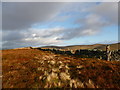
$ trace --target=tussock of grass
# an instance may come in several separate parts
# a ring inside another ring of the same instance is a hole
[[[3,62],[3,68],[2,66],[3,72],[3,88],[60,88],[64,87],[69,88],[119,88],[120,90],[120,62],[118,61],[109,61],[101,60],[90,58],[81,58],[73,57],[65,55],[60,55],[49,52],[37,50],[38,49],[23,49],[17,50],[3,50],[3,54],[2,58]]]

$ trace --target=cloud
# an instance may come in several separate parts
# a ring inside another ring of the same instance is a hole
[[[60,10],[62,6],[63,8],[64,3],[57,3],[41,2],[15,2],[11,3],[9,2],[5,2],[4,4],[3,2],[2,9],[2,21],[3,27],[2,25],[3,30],[20,30],[29,28],[33,25],[37,23],[43,23],[50,20],[56,16],[59,12],[59,8]]]
[[[15,48],[20,47],[33,46],[48,45],[53,45],[57,44],[55,45],[59,44],[58,45],[62,43],[64,43],[60,40],[55,39],[59,37],[59,33],[61,32],[63,28],[61,27],[54,27],[56,28],[51,28],[47,29],[49,28],[43,29],[39,29],[31,28],[25,31],[19,31],[21,30],[17,31],[16,30],[14,31],[3,31],[3,35],[2,36],[3,42],[2,44],[3,48]]]
[[[64,42],[75,38],[90,36],[96,35],[103,31],[103,29],[101,28],[107,27],[113,25],[117,25],[118,17],[117,10],[118,8],[117,3],[98,3],[100,4],[92,3],[53,3],[43,2],[37,3],[39,2],[34,3],[26,2],[28,3],[22,2],[17,3],[13,2],[15,3],[3,3],[3,11],[2,15],[3,23],[2,21],[3,27],[3,48],[13,48],[29,46],[53,45],[57,45],[64,44]],[[45,28],[47,27],[39,28],[33,26],[35,25],[40,25],[40,26],[44,25],[48,26],[48,25],[53,27]],[[69,26],[66,26],[67,24],[61,26],[61,23],[65,23],[63,22],[69,23],[73,26],[67,25]]]
[[[81,6],[75,6],[78,8],[76,9],[75,10],[77,13],[80,12],[84,13],[84,17],[80,18],[82,17],[77,17],[74,24],[80,25],[79,26],[79,27],[72,29],[65,30],[64,35],[63,33],[62,37],[58,38],[58,40],[69,40],[74,38],[86,36],[95,35],[103,31],[102,28],[107,27],[112,25],[116,25],[117,27],[118,23],[118,4],[116,3],[108,3],[104,2],[106,3],[95,4],[97,3],[89,3],[88,5],[88,3]],[[86,15],[85,13],[89,13],[87,14]],[[72,12],[71,9],[70,11]],[[73,11],[74,12],[74,8]]]
[[[33,0],[35,1],[31,0],[16,0],[18,1],[14,0],[2,0],[2,2],[118,2],[120,0],[73,0],[75,1],[71,0]]]
[[[103,18],[95,14],[90,14],[88,15],[82,19],[77,20],[76,19],[75,24],[79,24],[80,27],[69,29],[64,30],[64,31],[61,37],[57,39],[60,40],[69,40],[74,38],[88,36],[92,36],[97,34],[101,32],[102,32],[102,28],[108,25],[108,22],[107,22],[101,19]]]
[[[98,34],[99,30],[89,29],[76,28],[74,29],[66,29],[66,31],[64,31],[64,32],[61,36],[56,39],[58,40],[69,40],[80,37],[90,36]]]
[[[118,3],[116,2],[110,2],[108,3],[102,3],[98,5],[96,5],[92,8],[88,9],[90,11],[94,13],[99,16],[103,17],[105,19],[110,23],[113,24],[117,24],[118,22]]]

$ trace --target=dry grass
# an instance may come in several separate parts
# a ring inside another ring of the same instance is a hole
[[[111,62],[103,60],[94,59],[86,58],[80,58],[62,55],[54,54],[50,52],[37,50],[38,49],[24,49],[16,50],[18,49],[14,50],[3,50],[2,62],[3,76],[3,83],[2,81],[3,88],[59,88],[63,87],[70,88],[116,88],[120,89],[120,62],[116,61],[111,61]]]

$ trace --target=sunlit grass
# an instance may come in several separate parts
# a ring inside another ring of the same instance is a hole
[[[36,49],[23,49],[19,50],[15,49],[17,50],[3,50],[3,54],[2,59],[3,62],[2,66],[3,72],[3,88],[46,88],[50,87],[55,88],[67,87],[71,87],[90,88],[119,88],[120,90],[120,62],[118,61],[109,61],[101,60],[90,58],[80,58],[64,55],[60,55],[45,51],[41,51]],[[55,71],[59,74],[63,73],[63,76],[64,74],[66,78],[62,80],[62,79],[56,77],[51,80],[53,80],[52,82],[48,82],[48,81],[50,78],[47,77],[51,77],[53,76],[48,76],[52,73],[51,70]],[[57,63],[58,62],[63,64],[59,70],[57,69],[60,65],[55,63]],[[75,84],[75,82],[77,86],[71,84],[71,83]],[[68,67],[68,72],[67,70]],[[50,74],[45,74],[48,73]],[[70,76],[70,81],[69,79]]]

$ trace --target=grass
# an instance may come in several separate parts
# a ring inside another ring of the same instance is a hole
[[[110,61],[100,60],[92,58],[80,58],[64,55],[55,54],[47,51],[42,51],[35,49],[22,49],[16,50],[18,49],[12,50],[3,50],[2,53],[2,68],[3,78],[2,82],[3,88],[43,88],[47,82],[45,81],[47,80],[40,80],[39,77],[44,75],[44,72],[48,70],[49,69],[49,65],[48,63],[42,64],[38,63],[38,61],[42,63],[42,61],[46,60],[48,61],[55,60],[56,62],[60,61],[65,64],[67,64],[70,69],[69,68],[69,72],[71,80],[80,80],[83,84],[89,81],[90,78],[94,84],[95,88],[99,87],[100,88],[116,88],[120,89],[120,62],[118,61]],[[38,67],[42,68],[43,66],[44,70],[45,71],[42,71],[38,70]],[[63,68],[59,73],[66,71]],[[63,82],[60,80],[58,80],[54,82]],[[62,86],[64,87],[68,87],[70,86],[65,86],[68,84],[64,85]],[[80,68],[76,67],[78,66],[82,66]],[[60,65],[56,65],[57,68]],[[90,88],[88,87],[86,86],[86,88]],[[50,67],[53,68],[53,67],[54,66]],[[68,82],[70,81],[65,81]],[[54,84],[53,82],[52,84]],[[53,86],[54,88],[54,85]]]

